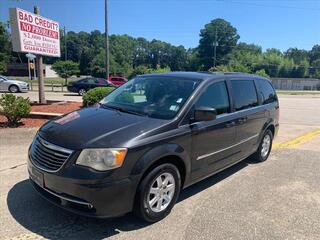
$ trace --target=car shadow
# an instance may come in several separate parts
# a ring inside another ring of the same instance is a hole
[[[131,231],[143,228],[149,225],[131,214],[116,218],[102,220],[78,216],[63,210],[51,204],[41,197],[36,192],[33,188],[29,180],[23,180],[12,187],[9,192],[7,198],[7,202],[10,213],[17,222],[30,231],[49,239],[100,239],[110,237],[124,231]],[[181,202],[194,195],[197,194],[223,180],[249,165],[253,161],[249,158],[223,171],[197,183],[183,190],[178,201]]]

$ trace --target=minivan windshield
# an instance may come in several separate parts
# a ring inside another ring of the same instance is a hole
[[[143,115],[154,118],[165,119],[173,119],[199,84],[198,80],[187,79],[167,77],[146,77],[140,76],[129,81],[112,92],[100,102],[103,107],[112,108],[123,112],[127,112],[132,114]]]

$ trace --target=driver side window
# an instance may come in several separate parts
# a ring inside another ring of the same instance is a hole
[[[225,82],[223,81],[221,82],[215,83],[209,86],[202,94],[195,104],[196,109],[197,108],[202,107],[206,107],[215,108],[217,112],[217,115],[228,113],[230,109],[230,107],[227,88]]]

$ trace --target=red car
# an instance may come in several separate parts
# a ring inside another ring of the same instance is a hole
[[[109,79],[108,79],[111,83],[116,85],[119,86],[123,85],[124,84],[128,81],[125,77],[121,76],[109,76]]]

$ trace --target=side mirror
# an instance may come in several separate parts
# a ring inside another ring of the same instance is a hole
[[[216,109],[215,108],[205,107],[199,107],[194,110],[194,117],[193,122],[209,121],[214,120],[216,119],[217,113]]]

